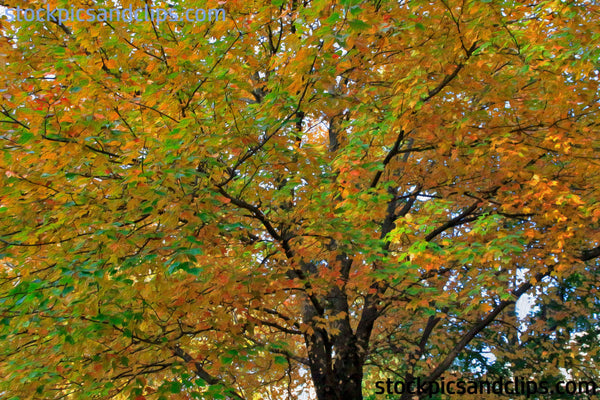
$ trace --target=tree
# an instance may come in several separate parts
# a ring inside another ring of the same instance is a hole
[[[557,379],[565,370],[575,377],[597,380],[599,228],[598,41],[597,4],[592,1],[368,1],[274,0],[270,2],[197,2],[154,4],[182,13],[188,8],[224,9],[226,21],[31,21],[2,21],[0,245],[0,349],[1,392],[14,399],[181,398],[279,399],[310,395],[322,400],[373,398],[377,379],[432,382],[443,377],[520,376]],[[526,295],[536,304],[527,318],[519,318],[514,304]],[[113,2],[97,1],[94,10],[114,8]],[[144,7],[143,1],[127,1],[120,6]],[[67,1],[53,1],[50,6],[69,8]]]

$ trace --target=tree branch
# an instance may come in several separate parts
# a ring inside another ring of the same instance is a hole
[[[177,346],[170,347],[174,355],[182,359],[187,363],[193,362],[194,367],[196,375],[211,385],[221,384],[226,387],[228,386],[222,380],[218,378],[213,376],[206,371],[200,362],[194,361],[192,357],[180,347],[176,345]],[[228,387],[229,394],[233,397],[239,400],[244,400],[246,399],[234,390]]]

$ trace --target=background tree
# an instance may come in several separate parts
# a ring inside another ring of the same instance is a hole
[[[443,377],[512,374],[534,379],[567,373],[598,380],[597,261],[599,248],[598,79],[598,6],[593,1],[327,1],[215,2],[170,3],[178,11],[196,7],[225,9],[225,22],[2,22],[0,225],[0,372],[0,392],[11,398],[81,399],[100,398],[229,398],[234,399],[315,397],[321,400],[353,400],[372,395],[378,377],[429,382]],[[528,317],[519,320],[514,303],[528,293],[537,303]],[[50,7],[109,9],[114,2],[55,2]],[[41,1],[13,1],[5,7],[39,8]],[[144,7],[141,1],[122,1],[120,6]]]

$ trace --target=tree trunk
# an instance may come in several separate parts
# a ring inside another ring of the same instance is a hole
[[[313,329],[304,335],[309,358],[311,375],[318,400],[362,400],[362,387],[364,359],[372,327],[372,323],[361,325],[357,332],[353,332],[350,322],[347,296],[344,289],[334,285],[326,295],[317,299],[306,299],[303,309],[303,321]],[[341,264],[341,275],[347,278],[352,261],[343,253],[337,258]],[[322,323],[324,315],[328,313],[334,317],[326,329]],[[314,264],[306,264],[305,273],[316,273]]]
[[[337,368],[331,369],[324,374],[311,363],[311,373],[318,400],[363,400],[361,384],[363,379],[362,366],[344,362],[343,368],[339,369]]]

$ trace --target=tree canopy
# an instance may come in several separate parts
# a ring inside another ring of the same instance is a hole
[[[600,9],[595,1],[314,0],[142,2],[138,0],[69,2],[52,0],[46,4],[58,8],[170,7],[180,13],[189,8],[224,9],[225,21],[0,21],[0,342],[0,397],[11,399],[283,399],[354,400],[376,397],[374,382],[387,379],[430,382],[446,377],[522,377],[553,380],[563,376],[597,381],[600,231],[599,95]],[[47,5],[35,0],[6,3],[4,7],[39,8]],[[533,306],[519,314],[516,301],[527,297]]]

